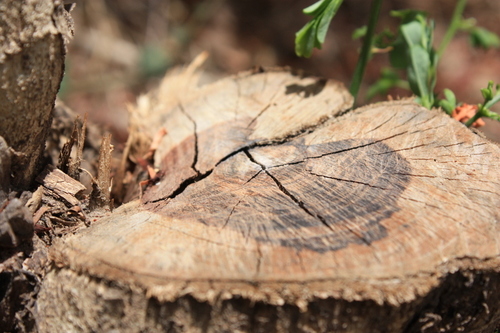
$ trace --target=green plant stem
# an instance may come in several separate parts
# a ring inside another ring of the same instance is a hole
[[[455,34],[460,26],[462,19],[462,15],[467,2],[467,0],[458,0],[458,1],[455,7],[450,25],[443,38],[439,46],[437,53],[438,57],[441,57],[450,42],[453,38]]]
[[[373,0],[371,6],[370,11],[370,15],[368,24],[367,28],[367,32],[364,39],[361,51],[354,73],[352,82],[349,89],[354,98],[354,102],[356,101],[357,97],[365,71],[366,65],[370,58],[371,54],[371,50],[373,43],[375,32],[376,23],[377,23],[381,7],[383,0]]]
[[[473,125],[477,120],[485,115],[482,108],[480,108],[476,114],[465,123],[465,126],[469,127]]]
[[[475,115],[464,124],[468,127],[472,126],[475,121],[482,117],[484,117],[499,121],[500,121],[500,115],[487,109],[488,108],[481,107]]]

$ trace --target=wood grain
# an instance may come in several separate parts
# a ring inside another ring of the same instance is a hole
[[[186,98],[180,95],[170,108],[161,108],[170,103],[157,102],[157,109],[150,110],[141,121],[143,127],[150,133],[155,133],[160,127],[164,127],[168,133],[157,150],[155,160],[160,162],[158,166],[167,175],[159,186],[145,194],[144,199],[150,202],[170,195],[184,182],[200,178],[210,172],[217,163],[243,148],[259,144],[281,141],[288,137],[307,130],[333,116],[344,111],[352,105],[352,98],[339,83],[319,78],[294,75],[281,69],[266,71],[257,68],[254,72],[244,73],[218,81],[203,88]],[[309,112],[302,112],[306,107]]]
[[[55,197],[61,199],[66,205],[73,206],[77,206],[81,203],[76,197],[87,188],[78,181],[70,177],[60,170],[49,164],[40,175],[36,179],[36,181],[43,185],[44,189],[50,193]]]
[[[198,331],[192,317],[175,318],[175,311],[191,311],[192,316],[202,316],[204,305],[212,316],[204,320],[208,331],[235,330],[230,322],[237,317],[245,332],[261,326],[242,325],[256,320],[256,308],[249,305],[238,310],[239,300],[273,308],[263,312],[262,320],[273,323],[268,331],[328,331],[334,328],[348,332],[418,331],[426,322],[424,309],[436,310],[434,289],[443,292],[468,271],[473,277],[498,272],[500,250],[498,240],[500,210],[499,147],[482,138],[441,112],[427,110],[409,101],[378,103],[345,114],[330,109],[328,115],[319,115],[316,108],[290,111],[310,97],[303,85],[285,90],[300,93],[283,102],[262,83],[257,90],[266,95],[267,102],[259,102],[252,116],[242,116],[249,109],[240,107],[245,100],[250,106],[257,98],[240,98],[239,103],[226,101],[217,106],[205,95],[173,110],[163,124],[169,126],[162,161],[165,178],[149,190],[143,201],[127,204],[93,226],[65,240],[53,249],[52,257],[61,269],[53,272],[40,296],[40,304],[50,304],[52,296],[64,305],[70,295],[59,288],[59,279],[78,289],[80,279],[99,278],[128,287],[111,287],[88,280],[94,287],[124,291],[140,298],[141,290],[158,304],[152,307],[183,327],[173,331]],[[494,325],[500,313],[488,307],[491,298],[478,296],[485,305],[467,325],[453,317],[434,324],[468,328],[470,332]],[[328,322],[322,327],[296,322],[292,313],[278,315],[276,310],[284,305],[316,317],[316,309],[328,312]],[[459,302],[472,293],[464,292],[443,297],[442,302]],[[229,95],[245,96],[247,80],[242,80]],[[494,286],[477,277],[469,286],[480,284],[488,294]],[[88,302],[94,302],[96,296],[77,291]],[[251,79],[269,81],[262,73],[253,73]],[[349,306],[358,315],[355,320],[344,312]],[[288,87],[287,82],[281,73],[277,86]],[[225,299],[235,311],[228,315]],[[276,110],[270,114],[262,104]],[[141,308],[146,305],[130,301]]]
[[[112,258],[112,266],[122,267],[137,273],[161,278],[246,280],[255,281],[281,280],[300,281],[311,279],[363,277],[373,279],[407,275],[434,269],[446,259],[468,256],[480,257],[499,250],[493,234],[497,232],[498,176],[493,171],[498,165],[497,158],[487,163],[485,159],[498,153],[498,148],[467,131],[458,139],[453,134],[462,126],[435,112],[425,110],[410,103],[397,103],[398,114],[393,105],[384,104],[344,116],[342,120],[291,141],[284,147],[272,145],[243,151],[223,162],[206,178],[190,185],[174,198],[149,203],[143,207],[135,204],[114,214],[111,219],[67,242],[69,246],[92,257],[79,259],[88,265],[87,259],[97,259],[104,265]],[[381,126],[374,130],[366,130],[368,121],[377,117]],[[132,245],[134,252],[123,253]],[[314,267],[303,267],[304,261]],[[361,139],[361,131],[368,132]],[[433,128],[426,125],[432,120]]]

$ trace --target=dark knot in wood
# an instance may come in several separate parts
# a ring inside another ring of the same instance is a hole
[[[272,237],[255,237],[259,240],[268,241],[299,250],[305,248],[319,252],[341,249],[352,243],[368,245],[387,236],[386,229],[380,222],[399,210],[397,200],[410,182],[411,167],[408,161],[383,142],[372,140],[357,140],[353,139],[327,143],[302,148],[307,156],[304,160],[269,169],[269,175],[276,177],[276,183],[290,193],[300,207],[315,219],[302,219],[300,215],[287,211],[280,212],[280,223],[273,222]],[[291,235],[282,231],[290,228],[298,230]]]

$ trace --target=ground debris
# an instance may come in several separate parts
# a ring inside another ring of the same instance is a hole
[[[70,177],[60,170],[49,164],[45,169],[36,179],[46,189],[48,194],[61,199],[65,201],[65,203],[71,206],[79,205],[79,199],[76,197],[87,188],[78,181]]]
[[[49,165],[45,169],[36,179],[42,186],[34,193],[38,196],[41,192],[41,199],[35,199],[39,204],[33,203],[31,207],[33,214],[33,218],[35,225],[35,230],[38,234],[47,244],[51,244],[54,237],[59,237],[65,234],[73,232],[84,224],[88,226],[85,211],[88,206],[88,197],[83,194],[86,189],[84,185],[53,166]]]
[[[57,99],[54,109],[54,119],[46,145],[46,154],[49,164],[55,165],[59,169],[71,177],[81,182],[87,188],[86,193],[90,193],[92,186],[93,175],[97,175],[97,164],[100,140],[103,135],[103,131],[97,126],[91,122],[87,122],[86,115],[82,119],[63,103]]]
[[[99,154],[98,164],[97,181],[93,182],[89,205],[91,210],[102,208],[106,209],[111,207],[111,188],[112,184],[111,179],[111,162],[112,158],[111,154],[114,148],[111,144],[111,134],[108,134],[103,137]]]

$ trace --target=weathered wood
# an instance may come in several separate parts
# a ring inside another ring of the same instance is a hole
[[[45,256],[46,245],[33,235],[37,226],[32,223],[33,211],[25,206],[30,196],[29,192],[17,193],[13,190],[33,190],[33,180],[43,167],[44,147],[51,125],[54,103],[64,70],[65,41],[72,36],[72,20],[63,7],[63,1],[55,0],[1,0],[0,8],[0,136],[0,241],[0,332],[32,332],[36,330],[34,316],[32,312],[40,283],[40,278],[43,264],[37,265],[26,264],[30,262],[44,263],[40,258]],[[3,246],[16,248],[7,249]]]
[[[86,188],[83,184],[64,173],[60,170],[49,164],[45,169],[36,179],[41,185],[55,197],[64,201],[64,203],[70,206],[74,206],[79,205],[80,201],[76,198],[78,194],[81,194]]]
[[[111,172],[111,154],[113,147],[111,144],[111,133],[103,136],[100,148],[98,162],[97,181],[93,185],[93,189],[90,198],[89,206],[93,209],[104,208],[109,208],[110,204]]]
[[[0,202],[3,202],[7,197],[10,190],[10,184],[11,162],[11,152],[8,145],[4,139],[4,138],[0,136]]]
[[[191,94],[181,91],[177,100],[171,101],[171,110],[163,101],[162,90],[158,94],[154,106],[147,105],[149,112],[137,110],[142,116],[141,125],[150,133],[155,133],[160,127],[164,127],[168,133],[156,151],[155,161],[159,161],[159,167],[167,175],[159,185],[145,195],[144,200],[152,200],[169,195],[178,189],[183,182],[198,178],[210,172],[217,163],[239,150],[254,145],[282,141],[289,137],[307,130],[337,113],[345,111],[352,103],[352,98],[339,83],[319,78],[312,78],[290,75],[287,71],[279,70],[264,72],[258,69],[254,72],[244,73],[209,85]]]
[[[14,156],[13,163],[13,185],[28,189],[40,169],[45,143],[52,119],[52,111],[64,70],[65,45],[63,36],[71,37],[71,24],[69,16],[64,10],[62,2],[50,0],[31,0],[27,1],[5,0],[0,3],[0,71],[1,75],[0,100],[0,132],[9,145],[21,154]]]
[[[164,111],[151,116],[151,134],[163,125],[168,131],[156,155],[165,176],[145,193],[143,200],[123,205],[110,216],[52,247],[52,257],[58,267],[47,276],[36,305],[40,332],[115,329],[125,332],[148,331],[203,332],[239,331],[248,332],[398,332],[481,331],[494,328],[500,320],[499,297],[494,291],[500,287],[498,231],[500,195],[500,149],[441,112],[427,110],[409,101],[381,103],[344,113],[352,99],[334,82],[299,77],[279,71],[249,73],[217,82],[173,103],[165,110],[158,94],[149,108]]]

